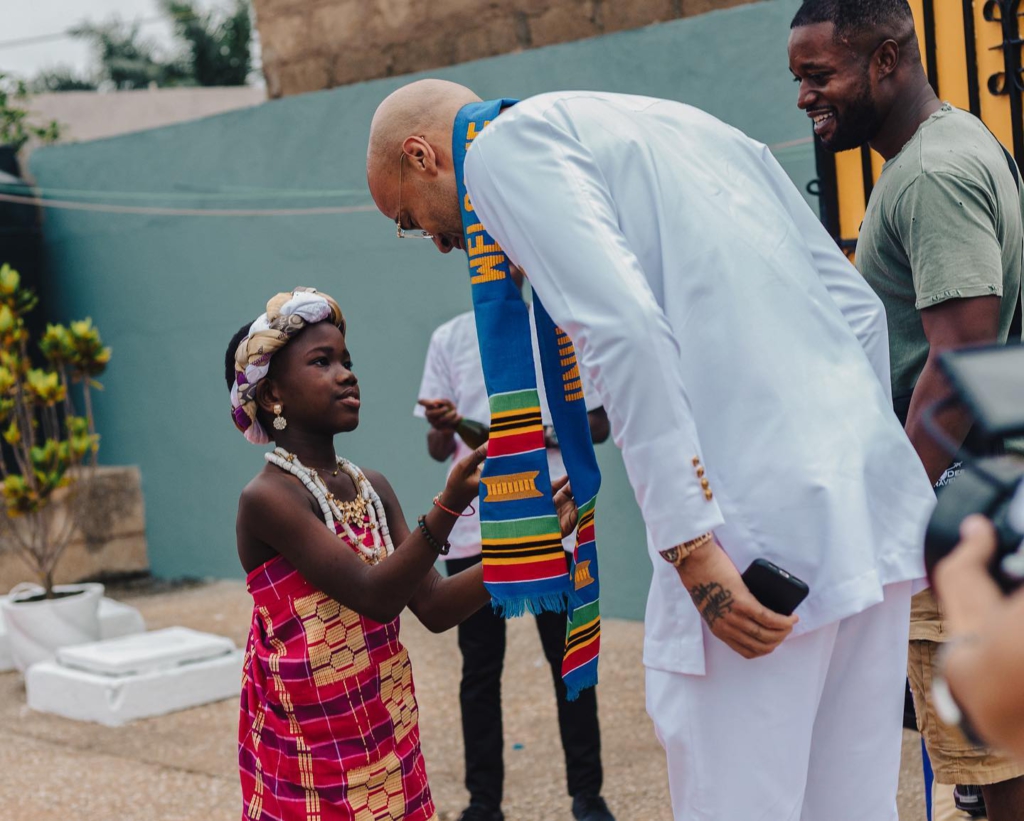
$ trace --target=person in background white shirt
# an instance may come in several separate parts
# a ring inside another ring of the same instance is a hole
[[[460,700],[465,756],[465,784],[471,798],[459,821],[500,821],[504,779],[501,677],[506,645],[505,621],[487,606],[458,626],[458,641],[463,660]],[[455,431],[462,418],[488,424],[489,409],[473,311],[458,315],[435,330],[430,341],[415,415],[429,420],[428,451],[434,459],[454,465],[471,449]],[[603,780],[595,687],[583,690],[576,701],[568,702],[560,671],[566,636],[566,613],[543,612],[535,617],[543,649],[554,679],[560,735],[565,756],[568,794],[573,798],[572,815],[581,821],[615,821],[600,794]],[[449,536],[450,552],[443,558],[449,576],[467,569],[481,561],[481,538],[479,513],[459,519]],[[566,474],[557,444],[550,439],[550,420],[541,373],[536,374],[545,429],[550,477],[555,480]],[[592,388],[584,385],[593,442],[600,443],[609,437],[609,422]],[[573,551],[573,537],[565,539],[566,552]],[[522,286],[522,274],[513,270],[518,286]]]
[[[477,218],[529,281],[552,318],[574,341],[580,361],[603,402],[646,524],[654,572],[645,625],[648,711],[666,750],[674,817],[683,821],[895,821],[910,599],[914,582],[923,576],[922,535],[935,500],[928,479],[891,408],[887,328],[880,301],[837,247],[766,147],[698,109],[673,101],[598,92],[556,92],[533,97],[504,110],[475,138],[464,162],[465,183]],[[380,105],[371,126],[367,178],[378,209],[403,229],[424,229],[442,253],[465,246],[452,151],[453,121],[460,107],[479,98],[463,86],[430,79],[400,88]],[[809,584],[810,594],[792,617],[772,612],[753,597],[740,575],[757,557],[769,560]]]

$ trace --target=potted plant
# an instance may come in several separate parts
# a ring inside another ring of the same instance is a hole
[[[59,325],[49,325],[36,343],[40,357],[32,362],[25,316],[36,306],[36,294],[21,285],[20,275],[7,264],[0,268],[0,467],[3,509],[0,513],[0,548],[14,550],[34,573],[38,583],[18,585],[1,604],[15,663],[19,669],[52,657],[58,647],[99,639],[98,606],[104,590],[100,584],[54,585],[54,569],[79,524],[89,500],[88,485],[96,469],[99,439],[95,431],[91,392],[100,385],[94,379],[105,370],[111,354],[90,319]]]

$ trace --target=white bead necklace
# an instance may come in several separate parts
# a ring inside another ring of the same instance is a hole
[[[297,477],[319,503],[326,525],[332,532],[336,532],[335,521],[341,524],[342,532],[336,535],[343,537],[367,559],[370,564],[375,564],[394,551],[382,502],[369,481],[357,466],[340,456],[336,456],[337,463],[341,470],[352,479],[357,491],[356,503],[338,502],[316,470],[303,465],[295,455],[280,447],[276,447],[273,451],[265,454],[266,461]],[[372,534],[373,548],[367,547],[348,524],[356,519],[365,519]]]

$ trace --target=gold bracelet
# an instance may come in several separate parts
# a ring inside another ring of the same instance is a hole
[[[710,531],[696,538],[662,551],[660,551],[660,555],[668,562],[677,568],[695,551],[713,540],[715,535]]]

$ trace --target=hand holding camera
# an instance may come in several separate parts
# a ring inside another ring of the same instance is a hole
[[[927,570],[943,608],[952,638],[945,646],[942,674],[934,682],[936,705],[945,720],[977,732],[985,741],[1024,758],[1024,703],[1019,684],[1024,675],[1024,647],[1020,640],[1024,615],[1024,458],[1006,455],[973,458],[968,453],[963,470],[939,491],[938,502],[927,530],[925,556]],[[1024,433],[1024,347],[1014,346],[949,352],[940,360],[958,399],[972,411],[978,431],[991,446]],[[932,429],[931,434],[941,442],[943,432]]]
[[[939,491],[937,505],[927,530],[925,541],[925,563],[930,578],[934,583],[936,566],[959,544],[961,523],[970,515],[979,514],[989,519],[995,530],[996,546],[989,564],[990,573],[999,588],[1008,593],[1018,588],[1024,580],[1024,513],[1015,511],[1013,501],[1024,484],[1024,457],[1010,455],[968,456],[962,471]],[[1024,346],[995,346],[946,352],[939,360],[954,390],[953,399],[964,403],[975,417],[975,428],[982,439],[995,450],[1006,438],[1024,435]],[[929,429],[939,442],[946,438],[939,429]],[[950,456],[957,455],[958,448],[950,444]]]
[[[965,519],[961,526],[961,543],[934,568],[934,580],[936,591],[941,598],[948,628],[954,636],[975,636],[1004,598],[989,569],[996,552],[998,538],[992,523],[982,516],[972,515]]]
[[[963,522],[961,544],[935,567],[934,577],[936,591],[943,605],[952,637],[946,645],[942,675],[935,680],[937,705],[942,701],[949,714],[945,719],[975,731],[984,740],[1024,759],[1024,706],[1019,683],[1024,674],[1024,648],[1019,640],[1024,622],[1024,589],[1005,597],[991,575],[991,566],[997,551],[998,537],[992,523],[980,516],[971,516]],[[1024,507],[1023,492],[1011,503],[1014,511]]]

